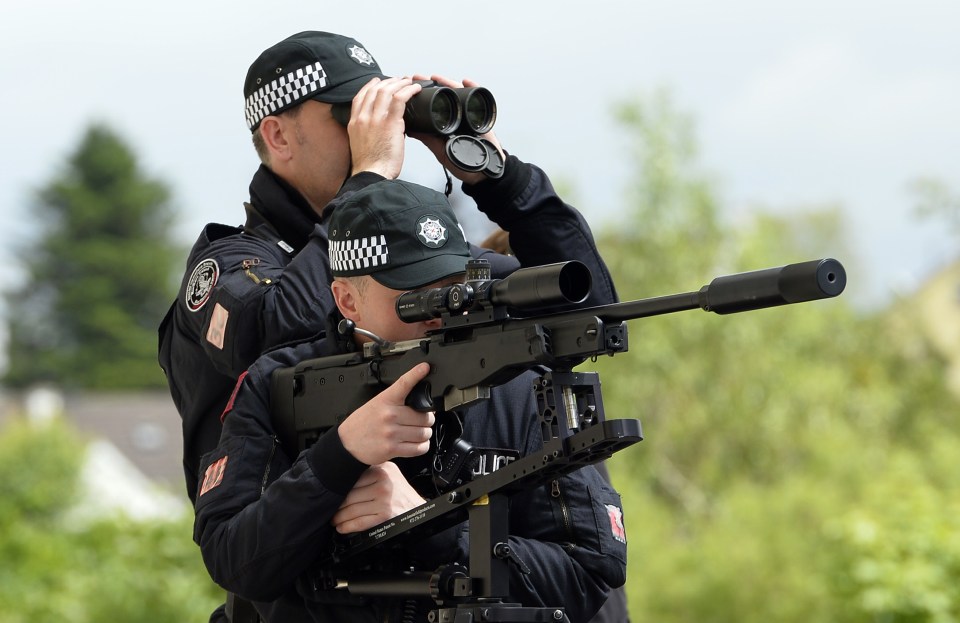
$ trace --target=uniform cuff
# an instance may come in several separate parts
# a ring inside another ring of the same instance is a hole
[[[369,466],[356,459],[345,449],[339,436],[337,427],[333,427],[323,434],[309,450],[306,455],[307,462],[317,479],[328,489],[340,495],[347,495],[361,475]]]
[[[463,184],[462,188],[464,193],[474,199],[483,211],[484,205],[511,202],[523,192],[529,184],[532,174],[532,169],[530,165],[520,160],[515,156],[508,154],[503,175],[496,179],[491,178],[472,185]]]
[[[358,190],[366,186],[376,182],[385,180],[386,178],[380,174],[368,171],[362,171],[348,178],[344,183],[338,193],[339,196],[346,192]]]

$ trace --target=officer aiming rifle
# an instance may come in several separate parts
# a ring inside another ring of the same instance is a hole
[[[527,607],[508,601],[510,571],[528,574],[532,571],[509,547],[508,501],[513,494],[526,491],[603,459],[643,439],[639,419],[605,420],[598,374],[572,370],[586,359],[627,351],[627,320],[698,308],[724,314],[838,296],[846,285],[845,271],[837,260],[823,259],[717,278],[698,291],[564,312],[536,312],[584,301],[590,289],[590,271],[577,261],[520,270],[504,279],[494,280],[483,260],[467,261],[464,281],[405,293],[396,298],[396,315],[406,322],[441,321],[422,338],[390,342],[343,319],[338,328],[343,336],[362,333],[367,339],[361,351],[310,360],[274,372],[272,378],[272,412],[283,445],[297,454],[415,366],[426,361],[431,371],[406,396],[409,407],[447,415],[490,399],[493,389],[531,371],[539,372],[533,383],[543,446],[523,457],[504,449],[476,447],[459,437],[436,446],[432,477],[437,496],[409,512],[349,537],[338,539],[316,572],[315,583],[329,590],[343,590],[355,595],[416,595],[433,598],[438,607],[431,621],[568,621],[562,607]],[[469,516],[469,568],[455,562],[427,571],[406,570],[394,575],[369,573],[368,562],[401,542],[410,542],[462,520]],[[491,473],[485,465],[500,460],[500,467]]]

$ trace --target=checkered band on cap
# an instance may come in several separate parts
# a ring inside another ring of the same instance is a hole
[[[287,106],[327,85],[327,75],[319,62],[315,62],[300,69],[290,72],[262,87],[248,97],[245,104],[245,113],[248,129],[252,129],[266,116],[275,112],[281,108]]]
[[[346,240],[331,240],[329,244],[329,256],[332,272],[337,273],[353,272],[358,270],[386,265],[388,261],[388,250],[384,235],[363,238]]]

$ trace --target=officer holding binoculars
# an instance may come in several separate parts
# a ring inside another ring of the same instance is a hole
[[[489,219],[509,233],[513,256],[503,256],[470,244],[471,255],[491,260],[494,278],[502,278],[520,266],[544,265],[582,254],[594,256],[592,293],[585,305],[609,304],[617,300],[613,283],[581,214],[558,197],[543,170],[504,153],[492,129],[497,107],[490,92],[469,80],[460,83],[441,77],[388,78],[366,48],[354,38],[307,30],[269,47],[251,64],[244,84],[245,116],[261,164],[250,183],[245,222],[240,228],[211,222],[202,231],[188,257],[180,292],[159,328],[159,360],[183,424],[183,460],[187,492],[194,503],[200,492],[200,458],[218,445],[222,415],[231,403],[237,380],[260,354],[281,345],[319,336],[335,306],[331,296],[326,223],[333,210],[367,185],[400,176],[407,134],[425,144]],[[211,621],[259,620],[243,601],[229,602],[211,615]],[[616,591],[596,620],[627,621],[622,591]]]

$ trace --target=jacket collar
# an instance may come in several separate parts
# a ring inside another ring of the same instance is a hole
[[[299,252],[307,243],[315,225],[322,220],[300,193],[261,163],[250,184],[250,203],[245,204],[247,217],[244,228],[248,233],[265,237],[274,238],[292,248],[292,253]]]

